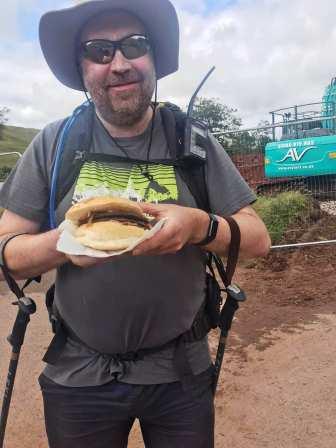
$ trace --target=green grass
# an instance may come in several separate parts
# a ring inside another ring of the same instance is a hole
[[[308,198],[299,192],[285,192],[273,197],[260,196],[254,207],[265,223],[271,237],[273,245],[281,242],[287,230],[296,223],[305,215],[309,215],[309,210],[311,206],[310,201]]]
[[[11,126],[4,126],[2,137],[0,141],[0,153],[11,152],[17,151],[18,152],[23,153],[35,136],[40,130]],[[12,167],[17,161],[18,157],[13,155],[9,156],[0,156],[0,166],[8,166]]]

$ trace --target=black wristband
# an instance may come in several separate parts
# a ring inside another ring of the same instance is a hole
[[[0,241],[0,268],[3,274],[4,278],[7,283],[9,288],[16,296],[20,301],[20,298],[24,297],[23,288],[20,288],[19,286],[11,275],[4,257],[4,252],[7,245],[11,240],[17,237],[22,235],[26,235],[28,233],[14,233],[7,236]]]
[[[0,268],[3,268],[8,269],[7,266],[6,262],[4,258],[4,252],[5,248],[10,241],[15,238],[22,235],[27,235],[27,233],[14,233],[8,235],[0,241]]]
[[[201,241],[197,243],[196,244],[196,245],[203,246],[207,245],[215,239],[217,235],[218,228],[219,222],[217,216],[213,214],[209,214],[210,221],[206,237]]]

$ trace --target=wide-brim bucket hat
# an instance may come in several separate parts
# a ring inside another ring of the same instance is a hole
[[[179,50],[179,24],[175,9],[169,0],[92,0],[70,8],[48,12],[41,17],[39,30],[40,44],[45,58],[51,70],[59,81],[68,87],[80,91],[84,89],[77,65],[78,40],[82,29],[89,19],[101,13],[116,9],[128,12],[136,16],[143,24],[154,48],[156,71],[157,79],[162,78],[178,70]]]

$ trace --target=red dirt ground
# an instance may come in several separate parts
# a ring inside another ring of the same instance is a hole
[[[265,260],[240,263],[237,280],[247,293],[248,299],[237,314],[230,337],[216,399],[216,448],[227,446],[231,448],[262,448],[266,447],[283,448],[335,448],[336,389],[335,378],[336,303],[335,299],[336,279],[336,253],[334,245],[311,248],[273,252]],[[35,286],[33,295],[38,304],[38,313],[34,315],[28,331],[19,366],[5,443],[5,448],[46,448],[41,401],[37,378],[42,368],[41,358],[50,338],[49,328],[41,294],[50,280],[50,274],[41,285]],[[11,306],[5,287],[0,284],[0,299],[0,387],[4,384],[9,358],[9,346],[5,340],[15,317],[16,309]],[[335,218],[324,218],[302,238],[311,240],[323,231],[326,238],[335,238]],[[131,433],[129,448],[143,448],[140,431],[136,426]],[[211,346],[215,352],[216,335],[212,334],[210,340]]]

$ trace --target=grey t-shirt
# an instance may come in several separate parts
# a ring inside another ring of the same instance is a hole
[[[117,376],[122,381],[134,384],[157,384],[179,380],[173,365],[174,348],[170,347],[146,356],[140,361],[126,363],[126,373],[121,365],[100,353],[116,354],[163,345],[189,329],[205,297],[205,254],[199,247],[188,245],[176,254],[163,256],[129,257],[114,260],[105,264],[83,269],[68,263],[60,267],[57,273],[55,303],[61,316],[86,346],[69,339],[56,365],[47,365],[44,374],[59,384],[78,387],[104,384]],[[134,164],[125,159],[125,163],[109,163],[97,159],[85,163],[77,180],[58,207],[57,218],[60,223],[72,202],[101,194],[125,195],[132,198],[160,202],[174,203],[189,207],[196,207],[195,200],[173,166],[152,163],[148,168],[156,183],[154,187],[143,175],[146,164]],[[39,223],[42,230],[48,220],[48,204],[50,184],[50,168],[52,163],[55,137],[60,126],[58,122],[49,125],[36,137],[3,186],[0,197],[0,205],[13,212]],[[240,175],[221,146],[212,138],[212,145],[208,155],[207,170],[207,184],[212,212],[220,215],[230,215],[254,201],[255,197]],[[96,118],[91,153],[125,156],[125,151],[130,159],[146,160],[150,131],[150,127],[139,137],[118,139],[117,146]],[[200,373],[210,365],[210,358],[206,340],[187,344],[187,355],[194,374]],[[160,117],[157,113],[150,156],[151,161],[170,158]]]

